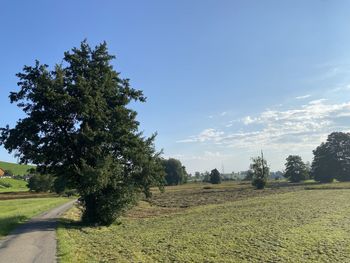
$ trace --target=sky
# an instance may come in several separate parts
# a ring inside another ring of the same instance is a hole
[[[2,0],[0,4],[0,128],[8,124],[13,127],[18,119],[26,116],[8,100],[9,92],[18,90],[16,74],[21,71],[24,65],[33,65],[36,59],[52,67],[62,61],[63,53],[78,45],[85,39],[94,46],[103,41],[108,42],[109,51],[117,57],[112,63],[122,77],[129,78],[132,86],[143,91],[148,98],[146,103],[129,105],[137,111],[141,129],[147,136],[157,131],[156,148],[164,152],[163,156],[178,158],[190,172],[210,170],[216,168],[227,173],[247,170],[252,157],[263,151],[271,170],[283,170],[286,156],[297,153],[306,161],[312,161],[312,151],[334,131],[349,132],[350,110],[350,28],[350,1],[309,0],[274,1],[228,0],[161,0],[97,1],[86,0],[36,1]],[[0,146],[0,160],[16,162],[15,157]]]

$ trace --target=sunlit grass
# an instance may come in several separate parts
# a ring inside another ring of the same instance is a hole
[[[36,198],[34,199],[26,199],[4,200],[0,200],[0,238],[6,235],[19,224],[27,220],[32,217],[48,210],[66,202],[70,200],[66,198]]]
[[[10,187],[6,187],[0,184],[0,192],[12,192],[27,191],[29,190],[27,186],[27,182],[23,180],[19,180],[8,178],[0,178],[0,183],[10,184]]]
[[[133,217],[124,217],[120,222],[109,227],[85,227],[70,223],[63,223],[58,231],[59,245],[59,255],[62,262],[346,262],[350,257],[350,190],[336,190],[328,190],[300,191],[248,198],[223,204],[205,205],[179,210],[174,213],[161,213],[157,216]],[[71,211],[65,218],[79,219],[79,214],[77,209]],[[146,211],[150,209],[160,209],[143,204],[139,209]]]

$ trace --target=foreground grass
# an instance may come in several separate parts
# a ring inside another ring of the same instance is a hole
[[[205,205],[177,210],[173,213],[147,217],[124,217],[120,223],[107,227],[93,228],[67,222],[62,224],[58,231],[59,245],[59,255],[62,262],[348,262],[350,255],[350,191],[342,189],[336,190],[305,190],[261,196],[220,204]],[[78,218],[77,210],[72,210],[65,216],[71,219]],[[145,206],[137,209],[159,209]]]
[[[4,200],[0,201],[0,238],[6,235],[19,224],[27,220],[32,217],[48,210],[66,202],[70,200],[66,198],[37,198],[35,199],[28,199],[8,200]]]
[[[10,170],[16,175],[23,175],[27,174],[27,170],[31,168],[35,168],[35,166],[29,165],[25,165],[13,163],[6,162],[0,161],[0,168],[4,169],[5,170]]]
[[[13,192],[28,191],[27,182],[23,180],[19,180],[8,178],[0,178],[0,183],[7,183],[11,185],[10,187],[5,187],[0,184],[0,193],[3,192]]]

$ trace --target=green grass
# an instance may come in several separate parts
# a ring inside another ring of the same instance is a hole
[[[4,200],[0,201],[0,238],[5,236],[19,224],[27,220],[32,217],[48,210],[55,207],[68,201],[70,199],[64,198],[37,198],[35,199],[26,199],[8,200]]]
[[[0,193],[3,192],[13,192],[28,191],[27,182],[23,180],[19,180],[8,178],[0,178],[0,183],[3,183],[11,185],[10,187],[6,187],[0,184]]]
[[[27,174],[27,170],[31,168],[33,168],[36,166],[28,165],[24,165],[13,163],[6,162],[0,161],[0,168],[4,169],[5,170],[11,170],[14,174],[15,175],[23,175]]]
[[[267,195],[249,197],[233,201],[229,201],[219,204],[202,205],[185,208],[151,206],[144,202],[137,208],[138,212],[122,218],[120,222],[109,227],[85,227],[69,221],[62,223],[58,230],[59,248],[59,256],[62,263],[73,262],[348,262],[350,255],[350,190],[341,189],[323,190],[316,190],[310,191],[301,189],[293,192],[278,192]],[[69,219],[79,219],[79,214],[77,208],[72,210],[65,216]],[[184,192],[190,189],[186,188]]]

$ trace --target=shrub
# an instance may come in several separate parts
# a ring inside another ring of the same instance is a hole
[[[254,180],[253,178],[252,185],[255,186],[256,189],[264,189],[266,185],[266,180],[263,178],[255,178]]]
[[[51,190],[52,190],[54,178],[50,175],[40,174],[34,174],[29,180],[27,185],[30,190],[30,191],[41,192],[47,192]]]
[[[216,168],[212,170],[210,174],[210,182],[213,184],[217,184],[221,183],[221,177],[219,172]]]

